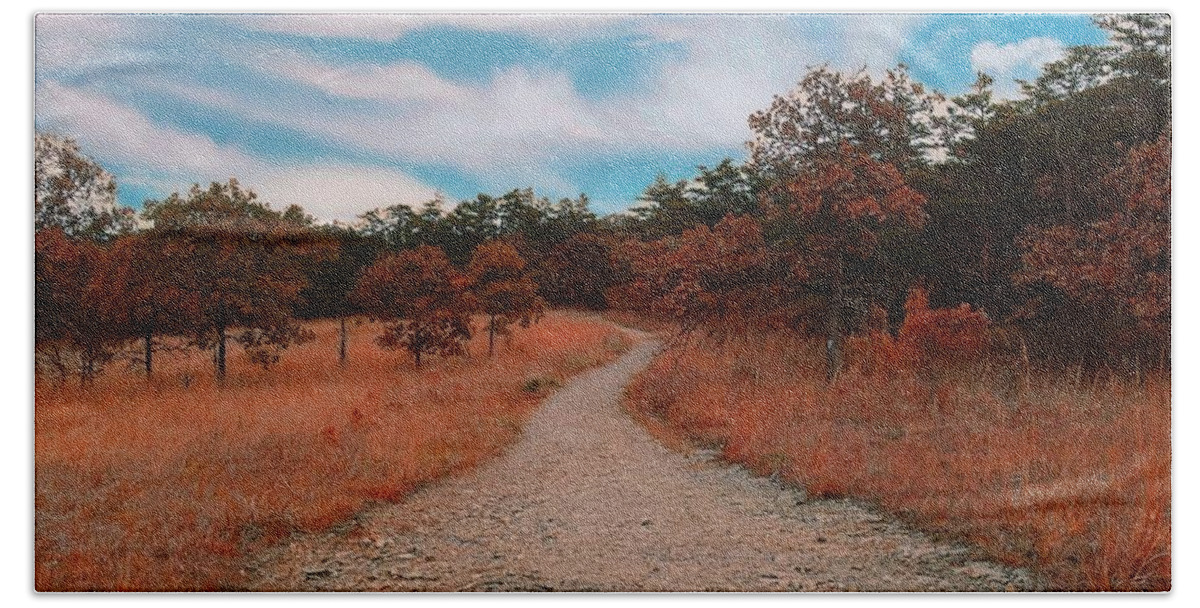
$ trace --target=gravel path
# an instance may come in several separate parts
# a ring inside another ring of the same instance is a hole
[[[252,590],[601,591],[1001,590],[1028,588],[1027,574],[975,559],[969,548],[933,541],[886,516],[849,500],[808,500],[800,493],[716,460],[711,453],[678,454],[665,449],[620,408],[620,393],[631,377],[649,363],[658,345],[646,338],[615,363],[580,375],[547,399],[525,428],[523,438],[501,457],[465,475],[425,487],[401,503],[372,508],[336,531],[298,536],[256,557],[246,566]]]

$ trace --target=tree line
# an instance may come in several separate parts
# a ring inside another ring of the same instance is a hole
[[[1170,24],[1167,16],[1128,15],[1096,19],[1113,44],[1073,47],[1023,87],[1021,100],[998,101],[984,73],[967,93],[951,100],[915,81],[902,64],[879,77],[818,67],[748,120],[752,136],[748,161],[725,160],[676,183],[659,176],[630,211],[598,217],[586,196],[553,202],[524,188],[449,204],[440,198],[416,208],[400,204],[367,212],[355,225],[319,225],[295,204],[276,211],[232,180],[146,203],[140,215],[115,203],[115,181],[67,138],[38,133],[35,142],[35,333],[38,353],[61,374],[90,378],[120,345],[137,342],[148,375],[159,336],[184,336],[196,347],[214,350],[216,374],[223,377],[227,342],[240,344],[256,362],[270,366],[287,346],[309,336],[296,319],[343,318],[361,314],[383,322],[380,346],[408,350],[419,365],[422,354],[457,354],[474,331],[471,315],[484,314],[489,338],[537,318],[544,306],[625,309],[674,318],[686,330],[790,329],[825,337],[830,376],[842,365],[844,338],[880,322],[896,333],[914,287],[935,307],[966,305],[1018,338],[1031,356],[1052,365],[1165,366],[1170,353]]]

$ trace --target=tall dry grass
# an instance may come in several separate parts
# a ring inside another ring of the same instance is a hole
[[[1143,382],[1111,376],[1085,381],[1080,374],[1025,375],[1009,366],[982,363],[931,375],[902,370],[885,372],[860,343],[850,360],[859,362],[826,386],[820,344],[774,333],[719,344],[697,340],[672,346],[635,380],[628,393],[628,407],[661,437],[696,441],[722,447],[725,458],[802,485],[813,495],[861,497],[905,516],[926,529],[967,539],[1006,563],[1033,568],[1044,588],[1058,590],[1163,590],[1171,588],[1170,378],[1152,376]]]
[[[547,388],[575,373],[608,360],[627,347],[627,337],[609,323],[566,313],[552,313],[531,328],[518,331],[488,359],[486,336],[472,344],[470,358],[435,359],[418,371],[403,352],[383,352],[371,342],[379,328],[367,324],[352,328],[349,365],[337,365],[337,323],[315,322],[316,341],[290,349],[276,368],[265,372],[237,354],[231,361],[230,376],[224,388],[214,384],[210,355],[201,352],[159,357],[154,379],[148,382],[136,369],[111,369],[90,388],[35,383],[36,550],[35,583],[38,590],[236,590],[242,581],[237,564],[247,552],[298,530],[318,530],[343,520],[373,501],[395,501],[423,483],[470,467],[498,453],[513,440]]]

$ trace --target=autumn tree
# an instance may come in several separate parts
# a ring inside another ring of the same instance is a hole
[[[880,278],[886,274],[881,243],[895,233],[921,228],[925,218],[925,197],[907,184],[906,175],[928,165],[930,152],[941,140],[932,117],[936,97],[911,80],[902,66],[877,83],[864,73],[848,76],[823,68],[813,70],[789,94],[776,97],[770,108],[752,115],[749,122],[756,138],[750,143],[754,164],[771,177],[772,184],[762,197],[769,238],[779,251],[789,269],[788,280],[818,288],[826,299],[825,326],[828,376],[832,378],[841,365],[847,306],[854,300],[865,311],[879,294]]]
[[[1097,18],[1097,25],[1109,32],[1110,45],[1069,48],[1062,58],[1046,65],[1037,78],[1023,85],[1024,99],[1007,102],[995,100],[985,79],[949,107],[955,117],[968,119],[969,128],[960,131],[948,159],[912,183],[930,198],[929,219],[914,263],[929,280],[930,299],[939,306],[967,301],[1002,319],[1019,311],[1030,297],[1026,285],[1013,283],[1013,275],[1021,271],[1024,249],[1020,243],[1028,230],[1070,225],[1079,229],[1110,216],[1116,209],[1105,177],[1122,159],[1124,151],[1154,139],[1168,127],[1171,119],[1170,52],[1170,18],[1166,15],[1119,15]],[[1063,317],[1063,325],[1081,321]]]
[[[113,349],[122,341],[103,309],[95,304],[96,295],[104,286],[95,280],[102,273],[104,251],[99,245],[84,239],[70,239],[61,227],[49,227],[35,233],[35,350],[56,370],[61,380],[76,373],[82,385],[90,382],[112,357]]]
[[[900,64],[877,82],[864,71],[848,75],[823,67],[812,70],[789,93],[775,96],[767,109],[753,113],[748,120],[752,132],[751,157],[754,167],[777,180],[787,180],[806,174],[822,159],[837,158],[846,146],[879,162],[891,165],[905,173],[927,164],[931,153],[945,141],[940,132],[946,125],[936,117],[936,105],[942,98],[911,79],[905,66]]]
[[[1165,361],[1170,342],[1171,310],[1171,134],[1166,130],[1157,140],[1129,149],[1124,161],[1110,172],[1104,183],[1111,193],[1113,213],[1083,226],[1064,224],[1030,231],[1023,239],[1022,270],[1015,276],[1019,284],[1043,287],[1023,312],[1034,319],[1070,315],[1073,308],[1078,321],[1075,338],[1064,337],[1064,341],[1096,361],[1118,343],[1126,353]],[[1063,294],[1067,301],[1055,305],[1055,292]],[[1091,344],[1078,344],[1081,337],[1094,338]]]
[[[223,380],[226,375],[226,355],[230,329],[241,330],[235,337],[255,362],[269,366],[289,344],[311,338],[310,334],[292,320],[293,309],[300,301],[299,293],[307,285],[303,269],[312,259],[328,254],[324,244],[310,229],[257,200],[257,196],[233,179],[226,183],[213,183],[207,188],[193,186],[186,196],[175,193],[161,201],[148,201],[143,215],[154,224],[151,233],[178,244],[178,268],[185,269],[174,284],[196,301],[195,315],[190,317],[188,330],[198,347],[215,349],[216,378]]]
[[[416,365],[420,367],[423,355],[430,354],[447,356],[465,353],[465,343],[472,335],[471,316],[478,306],[468,290],[469,278],[454,268],[442,250],[423,244],[417,248],[383,256],[364,271],[350,295],[352,300],[373,319],[386,322],[385,329],[376,342],[385,349],[404,349],[413,355]]]
[[[482,312],[488,316],[489,346],[489,357],[494,353],[494,339],[496,334],[508,335],[512,324],[517,323],[526,328],[543,314],[544,302],[537,292],[537,285],[527,271],[525,261],[512,245],[502,240],[492,240],[477,247],[467,269],[472,285],[472,290]]]
[[[640,289],[661,294],[654,304],[654,312],[678,320],[684,333],[702,326],[718,329],[730,328],[745,329],[754,325],[762,326],[767,318],[778,310],[781,301],[774,256],[767,246],[758,220],[747,216],[728,216],[713,228],[700,225],[684,232],[675,243],[665,245],[666,251],[650,248],[634,263],[638,275],[649,279]]]
[[[156,337],[165,334],[181,335],[195,323],[200,310],[200,293],[180,280],[194,271],[188,265],[193,261],[186,243],[169,237],[157,230],[122,237],[115,241],[105,256],[102,270],[93,280],[94,301],[88,304],[105,310],[112,324],[112,331],[121,337],[142,341],[142,362],[147,377],[152,376]]]
[[[347,325],[348,318],[360,312],[349,296],[360,274],[378,256],[379,248],[374,240],[349,227],[333,224],[312,227],[317,237],[325,242],[329,250],[328,255],[315,260],[304,268],[308,285],[301,293],[301,303],[297,309],[297,316],[304,319],[325,318],[335,318],[339,320],[338,363],[344,366],[348,360],[349,339]]]

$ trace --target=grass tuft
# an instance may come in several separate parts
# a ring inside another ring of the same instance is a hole
[[[323,529],[342,521],[372,501],[397,501],[422,483],[475,466],[513,441],[543,395],[525,390],[524,378],[563,378],[575,371],[578,360],[599,365],[617,355],[611,346],[623,333],[605,322],[578,315],[551,313],[535,326],[518,331],[489,359],[485,334],[470,345],[470,358],[434,359],[418,371],[404,353],[381,351],[372,343],[378,328],[363,324],[352,331],[348,366],[337,366],[337,322],[313,323],[316,341],[290,349],[277,366],[266,372],[238,353],[232,360],[226,387],[215,385],[208,353],[163,354],[149,383],[137,370],[114,367],[89,388],[35,384],[35,583],[37,590],[226,590],[243,585],[238,566],[245,553],[299,531]]]

